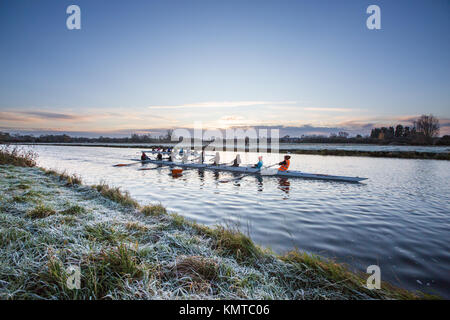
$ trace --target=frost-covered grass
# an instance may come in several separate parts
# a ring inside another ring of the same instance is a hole
[[[105,185],[91,187],[82,185],[78,178],[46,171],[42,169],[0,165],[0,299],[413,299],[419,296],[383,283],[381,290],[372,291],[365,288],[365,276],[349,272],[347,268],[334,262],[295,251],[283,256],[278,256],[255,245],[249,238],[238,231],[222,227],[210,228],[190,222],[179,215],[167,212],[162,205],[142,207],[127,194]],[[77,290],[67,288],[68,266],[79,266],[81,271],[81,288]]]

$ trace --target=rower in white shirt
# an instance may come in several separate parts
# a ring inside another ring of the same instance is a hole
[[[214,158],[213,159],[213,165],[217,166],[220,165],[220,156],[219,152],[216,152],[216,154]]]

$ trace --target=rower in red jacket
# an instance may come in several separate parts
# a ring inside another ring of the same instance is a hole
[[[287,155],[284,156],[284,161],[283,161],[279,163],[280,167],[279,167],[278,171],[284,172],[288,171],[288,169],[290,165],[290,159],[291,157]]]

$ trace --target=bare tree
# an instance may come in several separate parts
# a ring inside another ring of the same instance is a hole
[[[167,129],[166,139],[169,141],[170,141],[174,132],[174,130],[172,129]]]
[[[439,125],[439,120],[431,114],[429,115],[422,115],[415,123],[415,125],[417,132],[423,133],[426,138],[430,139],[438,135],[439,133],[440,126]]]

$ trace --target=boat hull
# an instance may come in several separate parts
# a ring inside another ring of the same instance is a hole
[[[268,176],[286,177],[310,179],[315,179],[336,181],[353,182],[360,182],[368,178],[357,177],[339,176],[320,174],[306,173],[298,171],[279,171],[275,169],[265,169],[261,170],[256,168],[248,167],[236,167],[219,165],[219,166],[196,163],[190,163],[174,162],[155,160],[147,160],[143,161],[138,159],[131,159],[134,161],[139,161],[143,163],[150,163],[174,167],[205,169],[215,171],[221,171],[236,172],[244,174],[252,174]]]

